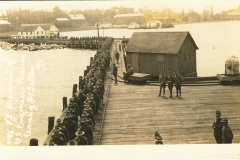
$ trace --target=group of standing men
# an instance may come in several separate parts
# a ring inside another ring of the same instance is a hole
[[[220,110],[217,110],[216,113],[216,119],[213,124],[212,127],[214,130],[214,136],[217,143],[218,144],[223,144],[221,143],[227,144],[231,144],[233,139],[233,134],[231,129],[228,125],[228,119],[226,118],[221,118],[221,114]]]
[[[165,75],[163,71],[164,70],[162,70],[159,76],[160,89],[159,94],[158,96],[160,97],[162,93],[162,89],[163,91],[163,97],[165,94],[166,82],[168,85],[168,89],[169,87],[170,94],[169,98],[173,97],[172,96],[172,92],[174,82],[175,83],[176,91],[176,97],[180,96],[181,98],[181,91],[182,79],[179,73],[177,72],[179,71],[174,72],[174,75],[171,74],[171,71],[168,72],[168,76]]]

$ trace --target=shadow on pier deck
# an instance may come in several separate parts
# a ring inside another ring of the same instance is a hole
[[[159,132],[163,138],[163,144],[215,144],[215,140],[213,134],[212,124],[215,119],[215,112],[217,109],[222,111],[222,117],[227,117],[229,120],[229,125],[232,129],[234,136],[233,143],[240,143],[240,126],[239,122],[240,106],[240,85],[226,86],[220,85],[198,86],[182,86],[182,97],[180,98],[175,97],[171,98],[168,98],[169,94],[168,88],[167,87],[165,97],[158,97],[159,90],[159,86],[141,85],[133,85],[120,82],[116,85],[112,79],[110,84],[110,88],[106,110],[105,118],[103,124],[100,145],[117,145],[140,144],[155,144],[154,135],[155,131]],[[121,59],[119,64],[115,64],[118,66],[118,75],[122,77],[122,71],[124,71],[124,64]],[[173,96],[175,96],[175,87],[173,90]]]

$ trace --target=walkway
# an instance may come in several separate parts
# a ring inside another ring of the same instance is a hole
[[[159,131],[159,132],[163,138],[163,144],[214,144],[215,142],[213,134],[212,124],[215,118],[215,112],[218,108],[222,113],[222,117],[228,117],[230,127],[232,128],[234,135],[234,143],[240,143],[240,97],[240,86],[224,86],[220,85],[208,86],[183,86],[182,91],[182,98],[168,98],[169,92],[166,87],[166,97],[158,97],[159,87],[157,86],[143,85],[133,85],[120,82],[116,85],[112,79],[111,84],[109,81],[110,88],[108,96],[108,100],[106,106],[106,112],[102,129],[100,143],[101,145],[144,144],[155,144],[154,135],[155,131]],[[118,75],[122,77],[122,73],[124,70],[123,53],[119,52],[121,55],[120,63],[116,64],[118,68]],[[100,128],[96,128],[95,132],[99,131]],[[114,50],[111,54],[113,59]],[[173,92],[175,97],[175,89],[174,87]],[[118,46],[119,42],[115,45]],[[96,126],[100,126],[98,123]]]

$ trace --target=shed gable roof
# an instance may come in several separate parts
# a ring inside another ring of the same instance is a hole
[[[84,18],[83,14],[69,14],[70,19],[73,20],[85,20],[85,16]]]
[[[179,51],[186,37],[189,35],[195,46],[197,50],[198,49],[197,45],[195,43],[189,32],[134,32],[127,45],[126,53],[127,52],[136,52],[155,53],[174,54],[178,54]]]

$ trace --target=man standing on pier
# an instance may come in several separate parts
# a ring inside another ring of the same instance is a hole
[[[172,92],[174,79],[173,76],[172,76],[170,71],[169,71],[167,79],[168,83],[168,87],[170,92],[170,94],[169,98],[172,98]]]
[[[163,97],[165,94],[166,80],[166,76],[164,74],[163,70],[162,70],[159,76],[160,89],[158,97],[161,96],[161,92],[163,89]]]
[[[228,119],[227,118],[223,118],[222,120],[223,124],[222,133],[222,140],[224,144],[231,144],[232,143],[233,135],[231,128],[228,126]]]
[[[180,74],[179,75],[178,71],[176,71],[175,76],[175,81],[176,93],[176,97],[178,97],[178,92],[179,90],[179,95],[181,98],[181,90],[182,80]]]
[[[115,84],[117,84],[117,75],[118,69],[114,63],[113,65],[113,75],[115,79]]]
[[[222,120],[221,115],[221,114],[220,110],[217,110],[216,113],[216,119],[213,124],[212,127],[214,130],[214,136],[217,143],[217,144],[221,144],[222,142],[222,130],[223,126],[221,120]]]
[[[118,65],[118,63],[120,55],[117,51],[115,55],[115,57]]]

